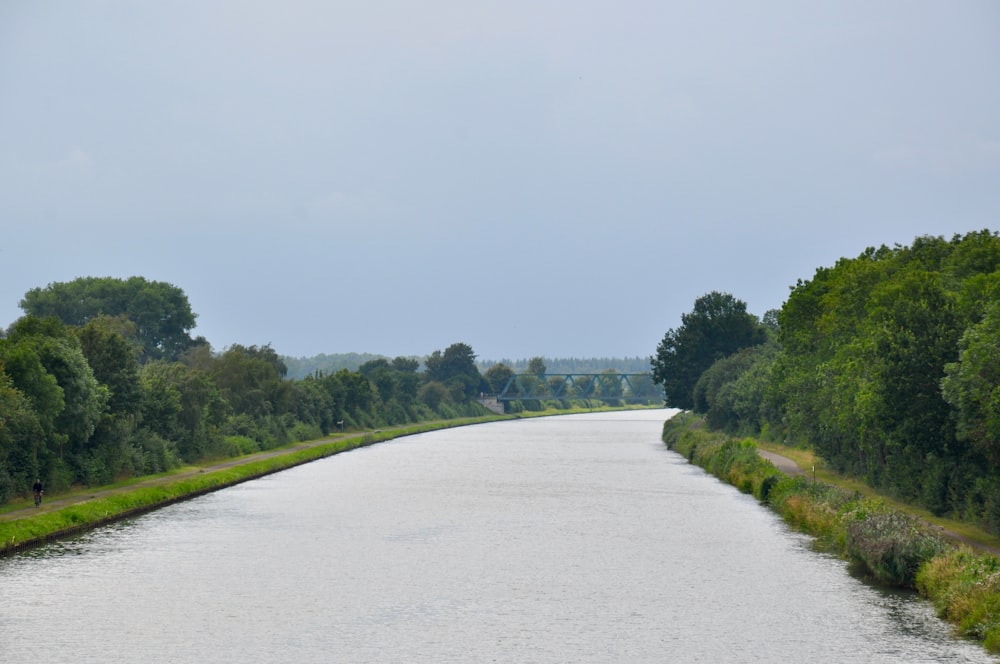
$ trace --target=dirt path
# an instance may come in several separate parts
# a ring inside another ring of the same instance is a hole
[[[794,461],[789,458],[762,449],[758,449],[759,455],[769,461],[782,472],[790,476],[804,475],[805,473]]]
[[[926,525],[948,539],[965,544],[973,548],[1000,556],[1000,548],[977,542],[965,536],[935,524],[924,521]],[[792,459],[766,450],[758,449],[760,456],[770,461],[782,472],[790,476],[798,476],[807,475],[806,471],[799,467]]]

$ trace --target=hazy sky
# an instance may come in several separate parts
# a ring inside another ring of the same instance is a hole
[[[181,287],[199,318],[196,330],[216,347],[269,343],[284,355],[353,352],[421,356],[459,341],[470,344],[480,358],[647,356],[700,295],[716,289],[734,294],[759,315],[782,304],[796,281],[872,245],[910,244],[915,237],[1000,228],[1000,3],[995,0],[922,0],[456,1],[2,0],[0,18],[0,328],[22,315],[17,303],[28,289],[83,276],[144,277]]]

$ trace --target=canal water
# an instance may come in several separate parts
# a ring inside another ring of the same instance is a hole
[[[0,662],[707,662],[996,662],[976,644],[955,638],[927,604],[913,595],[881,591],[850,575],[844,561],[812,550],[810,539],[789,530],[773,513],[664,448],[659,437],[670,410],[588,414],[492,423],[413,436],[334,456],[0,561]]]

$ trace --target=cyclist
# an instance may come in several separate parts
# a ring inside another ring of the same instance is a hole
[[[33,485],[34,501],[36,507],[40,506],[42,499],[43,489],[43,485],[40,479],[36,479],[35,483]]]

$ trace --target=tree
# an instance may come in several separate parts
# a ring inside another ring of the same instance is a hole
[[[651,376],[647,374],[629,376],[629,387],[628,396],[634,399],[641,399],[651,401],[659,399],[661,396],[660,390],[653,381]]]
[[[378,402],[378,393],[369,381],[361,373],[342,369],[335,373],[321,378],[321,382],[333,399],[335,412],[335,422],[348,418],[356,420],[365,415],[371,415],[373,407]]]
[[[260,421],[266,416],[285,413],[290,405],[289,385],[282,379],[286,370],[284,363],[268,344],[261,347],[234,344],[215,361],[210,372],[213,381],[223,397],[235,413],[248,415]]]
[[[449,398],[449,390],[445,385],[438,381],[427,381],[420,389],[418,393],[418,399],[425,405],[432,410],[436,410],[441,404],[447,402]]]
[[[91,437],[83,480],[90,485],[110,482],[120,475],[143,471],[146,465],[133,440],[142,399],[136,349],[123,335],[133,338],[134,325],[126,318],[101,316],[90,320],[83,328],[73,328],[84,355],[99,384],[106,390],[108,399],[105,409]]]
[[[620,400],[624,393],[621,378],[616,370],[609,368],[601,372],[597,377],[599,393],[599,397],[604,401],[610,405],[620,405]]]
[[[952,238],[917,237],[911,246],[868,248],[855,259],[841,259],[831,268],[820,268],[811,281],[799,281],[779,314],[778,338],[781,348],[769,370],[769,381],[761,411],[767,422],[798,441],[807,441],[834,467],[908,500],[918,500],[934,513],[958,512],[977,515],[991,530],[1000,530],[1000,446],[995,445],[1000,425],[991,434],[989,422],[998,408],[992,393],[997,380],[995,304],[1000,293],[1000,239],[995,232],[985,231]]]
[[[383,404],[388,404],[394,401],[397,397],[399,385],[398,374],[387,358],[378,358],[364,363],[360,366],[358,371],[376,388]]]
[[[19,304],[27,314],[38,317],[54,316],[67,325],[82,326],[97,316],[125,316],[135,324],[135,333],[141,349],[142,362],[160,358],[173,360],[197,342],[190,337],[189,332],[195,325],[196,315],[192,312],[186,296],[180,288],[163,282],[151,282],[139,276],[127,279],[87,277],[64,283],[51,283],[46,287],[29,290]]]
[[[14,495],[27,493],[34,477],[47,477],[44,466],[46,453],[44,432],[28,398],[14,387],[12,379],[5,373],[2,360],[0,363],[0,503],[4,502]]]
[[[657,354],[651,358],[654,381],[664,387],[666,405],[690,410],[694,405],[693,390],[699,378],[713,363],[742,349],[764,343],[767,335],[757,318],[746,311],[746,304],[729,294],[714,291],[696,299],[692,312],[682,315],[682,327],[668,330],[657,348]]]
[[[94,450],[97,443],[93,438],[98,425],[107,412],[108,388],[97,381],[81,349],[80,342],[73,330],[54,317],[42,319],[25,315],[10,327],[7,337],[0,342],[0,358],[16,389],[28,398],[34,409],[45,438],[46,473],[53,488],[64,488],[73,481],[88,481],[93,475],[92,471],[100,472],[105,469],[94,458]]]
[[[161,360],[148,363],[142,368],[140,376],[144,389],[142,412],[142,422],[154,433],[166,439],[175,441],[182,458],[188,462],[202,458],[214,448],[221,436],[219,429],[224,422],[230,408],[209,375],[205,371],[190,368],[178,362],[167,363]]]
[[[14,338],[0,339],[0,361],[4,366],[4,370],[11,380],[11,385],[27,398],[47,440],[54,446],[57,438],[56,425],[56,418],[63,409],[65,404],[63,391],[55,377],[47,372],[40,358],[35,339],[19,337]]]
[[[734,434],[742,432],[755,433],[760,430],[760,414],[767,377],[778,348],[774,341],[757,346],[746,348],[718,361],[702,374],[694,389],[695,411],[704,414],[707,423],[711,428],[722,429]]]
[[[476,356],[471,347],[463,343],[454,343],[445,350],[443,354],[439,351],[435,351],[426,360],[425,382],[430,382],[434,381],[442,383],[452,392],[466,398],[472,397],[486,387],[477,367],[475,361]]]
[[[502,363],[498,363],[486,370],[484,377],[489,386],[490,392],[494,394],[500,394],[509,381],[514,375],[514,371],[508,366]]]
[[[537,356],[530,359],[527,366],[526,373],[531,374],[542,375],[547,372],[547,368],[542,357]]]
[[[167,363],[163,361],[154,361],[143,366],[140,373],[140,383],[142,387],[140,409],[142,426],[163,439],[170,440],[178,440],[180,431],[179,417],[182,410],[181,382],[177,375],[188,370],[184,365]]]
[[[141,390],[138,374],[138,365],[135,348],[129,343],[126,337],[135,326],[125,318],[111,318],[102,316],[90,320],[84,327],[77,332],[81,348],[96,379],[107,388],[109,393],[108,412],[114,415],[126,416],[134,414],[138,411],[141,398]],[[119,330],[125,330],[125,335]]]
[[[74,452],[83,452],[106,405],[108,398],[107,388],[99,384],[81,349],[79,341],[59,322],[52,318],[40,320],[30,316],[17,320],[8,333],[7,341],[16,344],[23,344],[35,353],[46,373],[54,379],[62,391],[63,406],[56,416],[54,423],[56,432],[65,436]]]
[[[403,406],[407,406],[416,400],[420,384],[420,375],[417,373],[420,365],[419,360],[400,356],[393,359],[391,365],[395,373],[395,386],[397,398]]]
[[[969,440],[989,458],[995,467],[1000,465],[1000,304],[994,303],[981,323],[968,328],[961,339],[959,361],[946,364],[942,388],[944,397],[957,413],[957,434],[960,439]]]

